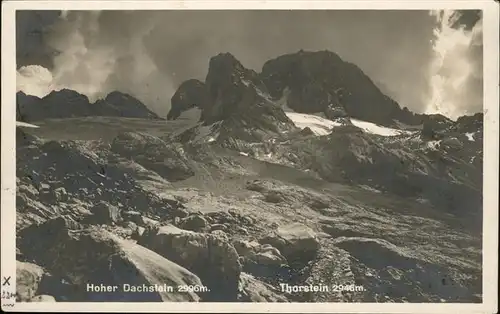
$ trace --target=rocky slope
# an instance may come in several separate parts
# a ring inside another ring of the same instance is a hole
[[[26,94],[21,91],[16,94],[16,121],[32,122],[49,119],[96,116],[105,116],[128,117],[150,119],[160,119],[155,113],[151,111],[143,104],[132,96],[116,91],[109,94],[103,99],[91,103],[87,97],[75,91],[67,89],[58,91],[54,91],[42,98]]]
[[[181,85],[173,98],[168,131],[153,126],[149,120],[106,119],[82,139],[76,132],[56,132],[71,126],[76,129],[91,122],[84,119],[63,119],[47,121],[37,129],[17,127],[17,202],[18,298],[22,301],[188,301],[303,302],[481,302],[482,222],[482,113],[452,121],[437,115],[408,123],[399,106],[373,88],[359,92],[355,82],[370,83],[354,66],[346,65],[332,53],[320,52],[281,57],[267,64],[261,74],[247,69],[229,53],[213,57],[205,82],[190,80]],[[124,283],[133,286],[149,285],[190,286],[189,290],[123,292]],[[354,95],[332,104],[332,85],[348,88]],[[118,286],[117,292],[103,294],[89,290],[86,284]],[[388,109],[357,111],[368,96],[374,99],[370,104]],[[328,286],[320,291],[293,291],[292,286]],[[200,116],[187,124],[184,114],[195,109],[201,112]],[[328,72],[316,73],[324,68],[344,74],[326,79]]]

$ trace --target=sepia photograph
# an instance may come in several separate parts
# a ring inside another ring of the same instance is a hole
[[[37,7],[12,9],[11,52],[8,74],[2,68],[2,85],[10,83],[8,102],[2,97],[2,122],[10,121],[10,147],[2,126],[2,199],[10,193],[12,208],[2,201],[2,246],[12,247],[8,258],[15,272],[2,271],[2,309],[14,310],[23,304],[66,304],[66,309],[77,309],[76,303],[121,304],[122,311],[129,311],[127,303],[162,303],[197,304],[208,304],[189,308],[207,312],[211,304],[233,304],[233,311],[272,309],[293,307],[320,304],[332,312],[337,304],[407,304],[405,312],[421,304],[480,306],[485,304],[485,286],[496,290],[497,273],[485,271],[486,258],[497,267],[498,225],[498,197],[485,192],[498,189],[498,79],[487,87],[487,80],[498,73],[498,37],[494,63],[486,64],[486,25],[485,10],[480,6],[459,8],[354,8],[296,9],[259,7],[206,9],[181,3],[171,8],[149,9],[136,0],[133,8],[101,8],[95,5]],[[485,240],[492,241],[486,255]]]

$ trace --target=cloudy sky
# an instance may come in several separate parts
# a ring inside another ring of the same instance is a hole
[[[399,102],[401,106],[417,112],[437,110],[449,115],[477,112],[482,109],[482,49],[481,22],[477,13],[470,11],[460,15],[439,13],[430,15],[428,11],[347,11],[343,10],[321,11],[239,11],[53,11],[19,11],[17,15],[17,43],[18,89],[42,96],[52,89],[71,88],[83,93],[94,99],[114,90],[130,93],[164,116],[170,108],[170,98],[179,84],[189,78],[203,79],[207,73],[209,58],[221,52],[231,52],[247,67],[259,71],[265,61],[283,54],[304,50],[332,50],[345,60],[356,64],[387,94]]]

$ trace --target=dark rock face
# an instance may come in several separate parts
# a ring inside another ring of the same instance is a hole
[[[274,99],[280,98],[287,86],[291,91],[286,104],[296,112],[307,113],[324,112],[330,104],[336,107],[343,107],[348,115],[352,117],[384,125],[392,125],[394,119],[400,120],[407,123],[414,119],[410,113],[401,109],[397,103],[382,93],[376,85],[355,65],[344,61],[336,54],[328,51],[310,52],[299,51],[301,52],[281,56],[265,63],[262,70],[261,77]]]
[[[344,108],[340,106],[334,106],[330,104],[331,105],[328,105],[324,112],[326,117],[331,120],[334,120],[338,118],[343,118],[348,117],[348,115]]]
[[[167,117],[168,120],[174,120],[179,117],[182,112],[190,109],[196,107],[202,109],[210,107],[212,100],[209,94],[205,83],[195,79],[191,79],[186,81],[181,84],[171,99],[171,109],[168,114]]]
[[[256,104],[263,106],[276,107],[276,102],[283,97],[287,88],[286,106],[300,113],[324,113],[329,117],[335,118],[348,116],[382,125],[393,126],[395,120],[412,125],[421,123],[421,117],[412,113],[406,108],[401,108],[398,103],[382,93],[376,85],[355,65],[344,61],[336,54],[328,51],[310,52],[301,51],[293,54],[284,55],[266,62],[260,74],[245,68],[233,55],[226,53],[215,56],[210,61],[208,74],[204,83],[194,80],[187,81],[182,84],[172,99],[172,108],[168,117],[174,119],[179,116],[180,112],[196,106],[202,109],[202,121],[207,124],[226,120],[236,115],[252,115],[250,108]],[[287,123],[286,115],[274,114],[280,122]]]
[[[247,69],[232,55],[227,52],[216,56],[210,60],[208,73],[205,82],[205,89],[199,82],[187,81],[185,86],[199,86],[190,90],[195,94],[183,96],[187,99],[203,99],[208,91],[208,100],[203,103],[201,120],[206,127],[215,123],[220,123],[217,128],[219,142],[230,142],[236,140],[252,142],[260,141],[269,136],[278,136],[284,132],[295,130],[294,124],[285,114],[282,109],[273,102],[264,83],[255,71]],[[191,128],[182,135],[183,141],[188,141],[199,132]],[[181,106],[172,104],[172,109],[168,116],[174,117],[179,115],[178,110]],[[176,94],[180,95],[187,91],[187,87],[181,87]]]
[[[256,72],[245,68],[234,56],[228,53],[223,53],[210,59],[208,73],[205,82],[208,90],[212,105],[204,110],[202,116],[202,120],[207,124],[226,119],[235,113],[241,112],[253,104],[252,97],[256,97],[257,92],[266,93],[267,91],[263,83]]]
[[[37,137],[25,132],[22,128],[18,127],[16,127],[16,146],[26,146],[34,143],[38,141],[38,139]]]
[[[48,119],[80,117],[97,116],[111,116],[137,118],[160,119],[157,115],[149,110],[146,106],[136,99],[129,95],[118,92],[112,92],[106,98],[93,103],[89,101],[88,97],[72,90],[67,89],[63,89],[59,91],[54,91],[42,98],[27,95],[22,92],[17,92],[17,117],[18,121],[30,122]]]
[[[42,114],[43,109],[40,106],[41,99],[35,96],[28,95],[21,91],[16,93],[16,121],[32,121],[35,116]]]
[[[459,131],[464,132],[475,132],[482,129],[483,127],[484,114],[482,113],[476,113],[476,114],[469,116],[462,116],[458,118],[456,122],[457,128]]]
[[[422,138],[427,139],[433,140],[442,138],[441,133],[445,131],[455,124],[453,121],[440,114],[434,114],[430,115],[421,115],[422,123]]]

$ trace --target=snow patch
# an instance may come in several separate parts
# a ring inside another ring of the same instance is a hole
[[[244,152],[239,152],[240,155],[245,156],[249,156],[249,154]]]
[[[292,112],[284,112],[294,123],[297,127],[302,129],[308,127],[317,135],[325,135],[330,134],[333,128],[342,126],[339,122],[335,122],[325,118],[317,114],[307,114]],[[364,132],[383,136],[395,136],[407,133],[412,133],[409,131],[405,131],[382,126],[373,123],[355,119],[350,119],[353,125],[363,130]]]
[[[474,136],[475,133],[465,133],[465,134],[467,137],[469,141],[475,141]]]
[[[391,128],[378,125],[373,123],[355,119],[351,119],[351,122],[357,127],[363,130],[364,132],[383,136],[396,136],[405,133],[404,131]]]
[[[315,115],[298,113],[294,112],[285,112],[289,119],[299,128],[303,129],[308,127],[317,135],[326,135],[331,133],[332,129],[336,126],[340,126],[340,124],[335,122]]]
[[[24,122],[16,121],[16,127],[24,127],[35,128],[39,128],[39,126],[31,124]]]

